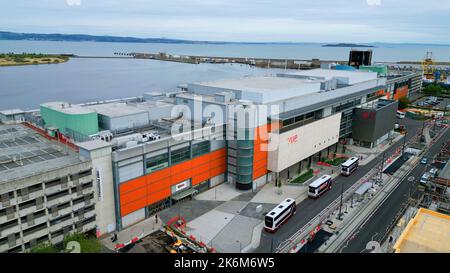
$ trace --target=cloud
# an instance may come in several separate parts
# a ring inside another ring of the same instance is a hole
[[[79,6],[81,5],[81,0],[66,0],[66,4],[70,6],[76,6],[74,5]]]
[[[62,33],[83,33],[87,34],[150,37],[163,37],[201,40],[250,41],[340,42],[354,42],[359,43],[376,41],[389,42],[450,43],[450,21],[447,16],[450,12],[450,1],[434,0],[421,1],[401,0],[323,0],[317,1],[301,0],[121,0],[32,0],[27,1],[2,1],[2,9],[9,10],[0,17],[0,23],[2,30],[25,32]]]
[[[381,4],[381,0],[366,0],[367,4],[370,6],[380,6]]]

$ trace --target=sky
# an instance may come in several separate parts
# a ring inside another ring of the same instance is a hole
[[[0,0],[0,30],[18,32],[80,34],[126,36],[146,38],[169,38],[195,40],[256,42],[337,42],[360,43],[380,42],[395,43],[419,43],[450,44],[450,1],[444,0],[301,0],[143,0]]]

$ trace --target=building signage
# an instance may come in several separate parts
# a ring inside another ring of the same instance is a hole
[[[176,185],[175,186],[173,190],[173,192],[176,192],[189,188],[190,184],[190,180],[186,180]]]
[[[289,144],[292,144],[298,141],[298,134],[295,134],[295,135],[288,137],[288,140]]]
[[[98,167],[96,170],[96,182],[97,186],[98,198],[99,201],[103,201],[103,191],[102,182],[103,184],[102,178],[101,171]]]

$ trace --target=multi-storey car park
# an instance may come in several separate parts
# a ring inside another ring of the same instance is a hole
[[[239,191],[255,189],[267,183],[282,183],[294,174],[309,168],[314,161],[336,152],[339,145],[353,143],[372,148],[389,137],[393,132],[397,107],[395,90],[389,90],[389,79],[375,72],[314,69],[315,70],[286,72],[272,75],[187,84],[181,91],[168,94],[147,93],[142,97],[77,105],[62,102],[42,104],[40,113],[25,113],[22,120],[45,129],[48,134],[74,142],[79,153],[79,160],[90,162],[94,189],[93,198],[96,213],[95,226],[98,236],[120,230],[153,215],[158,211],[184,199],[224,182],[233,183]]]
[[[46,241],[57,243],[62,241],[64,235],[75,230],[85,232],[91,230],[95,230],[96,220],[94,193],[94,182],[92,176],[92,165],[90,160],[80,159],[78,154],[68,148],[46,138],[29,128],[22,125],[0,125],[0,252],[19,252]]]

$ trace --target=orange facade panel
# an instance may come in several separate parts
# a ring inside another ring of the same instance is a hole
[[[150,194],[154,193],[167,188],[170,188],[171,184],[171,182],[170,178],[167,178],[160,180],[150,184],[147,187],[147,193]]]
[[[189,168],[188,170],[184,170],[183,172],[179,173],[173,173],[171,177],[171,184],[173,185],[188,179],[192,177],[192,172]]]
[[[262,160],[254,162],[253,167],[254,170],[259,169],[265,167],[263,168],[267,168],[267,158],[264,160]]]
[[[169,188],[167,188],[162,190],[148,195],[146,205],[150,205],[157,202],[162,200],[170,196],[171,194],[171,189]]]
[[[226,157],[226,152],[225,148],[218,150],[213,152],[208,155],[210,155],[209,160],[212,160],[217,159],[222,157]]]
[[[192,165],[192,163],[189,159],[189,161],[187,161],[174,165],[170,167],[171,171],[171,175],[179,173],[190,169]]]
[[[268,156],[268,152],[262,151],[263,152],[254,153],[253,163],[254,162],[255,162],[263,160],[267,160]]]
[[[144,197],[147,195],[147,191],[146,187],[143,187],[136,190],[129,192],[125,193],[127,194],[120,194],[121,204],[125,204],[124,205],[132,202]]]
[[[130,213],[140,209],[146,206],[147,202],[147,198],[145,197],[138,200],[132,202],[125,205],[122,205],[120,209],[121,209],[121,215],[124,216]]]
[[[266,174],[267,174],[268,171],[267,171],[266,167],[262,167],[264,168],[257,169],[253,171],[253,178],[254,180],[261,177],[262,176]]]
[[[164,178],[170,177],[171,173],[171,168],[166,168],[162,170],[161,170],[151,173],[146,176],[147,178],[148,183],[152,183],[152,181],[156,181],[160,180]]]
[[[139,177],[139,178],[132,180],[128,182],[123,183],[119,185],[119,190],[120,194],[124,194],[128,192],[133,191],[146,185],[146,178],[144,177]]]
[[[211,178],[211,175],[209,170],[206,172],[192,177],[192,185],[196,185],[206,180]]]
[[[226,169],[226,166],[220,166],[222,167],[215,168],[210,170],[210,177],[214,177],[219,175],[225,173]]]
[[[139,209],[168,197],[172,194],[170,186],[191,178],[192,178],[192,184],[195,185],[220,174],[224,173],[226,169],[226,149],[224,148],[219,150],[212,152],[182,163],[157,171],[122,184],[119,186],[121,214],[123,216]]]
[[[208,163],[194,167],[192,170],[192,176],[195,176],[208,171],[211,169],[210,164],[208,164],[209,162]]]
[[[224,156],[223,158],[219,158],[211,161],[209,165],[211,169],[219,167],[226,165],[226,159]]]

